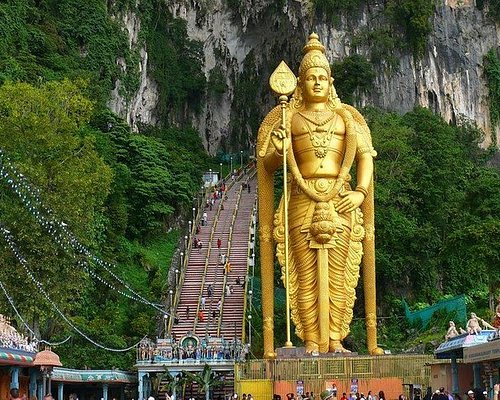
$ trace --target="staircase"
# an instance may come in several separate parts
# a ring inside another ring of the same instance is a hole
[[[253,177],[244,176],[239,180],[228,184],[225,196],[217,200],[211,211],[207,207],[208,225],[200,227],[200,232],[195,236],[204,243],[202,249],[192,248],[181,285],[177,308],[178,324],[173,325],[171,329],[171,335],[179,339],[189,333],[202,337],[218,337],[233,338],[236,331],[236,337],[241,340],[242,336],[247,269],[250,220],[256,199],[256,181]],[[232,267],[230,272],[226,275],[224,266],[219,262],[221,254],[226,254]],[[204,314],[206,320],[202,321],[197,317],[201,307],[200,301],[202,296],[206,299]],[[226,297],[224,292],[225,285],[232,285],[233,293]],[[213,289],[213,295],[209,297],[206,289],[210,283]],[[218,313],[217,306],[220,299],[222,309]],[[220,237],[221,245],[220,250],[216,244]],[[241,284],[235,284],[238,276]],[[248,180],[250,192],[246,186]]]
[[[249,191],[247,186],[242,188],[238,209],[232,231],[230,247],[230,261],[232,266],[232,270],[225,278],[225,284],[233,286],[233,293],[228,296],[224,296],[222,315],[218,335],[227,338],[237,338],[241,340],[243,338],[245,303],[246,296],[245,295],[248,270],[250,227],[252,215],[256,200],[256,181],[251,178],[248,182],[250,189]],[[236,280],[240,281],[239,285]]]

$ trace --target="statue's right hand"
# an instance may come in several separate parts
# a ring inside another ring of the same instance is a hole
[[[285,146],[285,150],[288,150],[289,146],[289,141],[284,139],[287,139],[287,136],[285,128],[283,125],[279,125],[281,126],[276,130],[272,131],[271,138],[273,144],[278,154],[282,155],[284,146]]]

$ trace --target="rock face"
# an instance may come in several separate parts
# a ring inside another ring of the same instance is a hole
[[[356,21],[342,21],[338,29],[326,23],[312,23],[308,0],[289,0],[281,2],[273,0],[253,0],[239,3],[239,10],[229,9],[226,0],[201,0],[193,1],[177,0],[168,3],[172,14],[187,21],[188,38],[204,43],[204,71],[207,79],[215,69],[222,72],[227,88],[225,92],[216,96],[207,91],[201,112],[192,115],[191,120],[202,136],[206,149],[212,154],[216,153],[221,143],[228,142],[229,136],[242,134],[233,130],[232,119],[242,115],[241,104],[235,104],[235,94],[240,78],[248,66],[249,55],[252,55],[252,83],[258,87],[255,104],[245,103],[251,112],[259,114],[258,119],[275,103],[268,87],[268,78],[281,59],[285,60],[293,70],[297,72],[302,48],[310,32],[316,31],[327,50],[327,56],[332,62],[353,54],[352,31],[372,23],[383,5],[370,2]],[[491,49],[499,50],[500,28],[480,10],[475,5],[473,0],[437,0],[433,20],[433,29],[423,58],[416,62],[411,54],[400,53],[397,68],[389,70],[386,65],[375,65],[376,74],[374,90],[361,96],[358,106],[373,105],[383,109],[403,113],[418,105],[430,108],[451,123],[464,118],[475,121],[486,133],[483,147],[495,143],[500,146],[500,126],[492,127],[490,123],[488,91],[483,70],[483,57]],[[157,86],[147,75],[148,57],[146,49],[141,49],[141,80],[139,91],[126,103],[119,94],[120,82],[116,85],[110,107],[134,126],[138,123],[155,124],[159,120],[154,110],[158,99]],[[132,46],[136,45],[140,24],[136,16],[127,14],[123,19]],[[249,149],[255,137],[255,127],[247,127],[247,136],[239,136],[239,144],[230,146],[232,150]],[[357,51],[364,52],[358,45]]]

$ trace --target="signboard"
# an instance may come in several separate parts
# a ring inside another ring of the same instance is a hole
[[[296,392],[298,396],[299,394],[301,397],[304,393],[304,381],[300,380],[297,380],[296,383]]]
[[[358,393],[358,379],[356,378],[352,378],[351,381],[350,392],[353,393]]]
[[[464,349],[463,363],[474,363],[484,361],[500,360],[500,339],[493,341],[467,348]]]

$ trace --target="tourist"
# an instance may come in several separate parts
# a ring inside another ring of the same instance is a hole
[[[207,299],[203,296],[202,295],[200,302],[201,310],[205,310],[206,300]]]
[[[239,286],[240,285],[241,285],[240,277],[238,276],[236,279],[235,284]]]
[[[347,397],[346,392],[343,392],[342,396],[340,400],[347,400]]]
[[[379,400],[383,400],[387,399],[385,397],[385,395],[383,391],[379,391],[379,392],[378,396]]]
[[[221,247],[222,242],[220,236],[217,240],[217,246],[219,250]]]
[[[20,400],[19,391],[19,389],[17,388],[11,388],[10,391],[10,400]]]
[[[191,306],[187,305],[185,311],[185,315],[186,319],[189,319],[190,313],[190,307]]]
[[[198,314],[198,318],[200,322],[204,322],[205,320],[205,315],[203,310],[200,310]]]
[[[207,295],[209,298],[212,297],[213,293],[213,289],[212,284],[208,284],[207,289]]]
[[[369,390],[367,396],[367,400],[374,400],[374,396],[372,394],[371,390]]]

